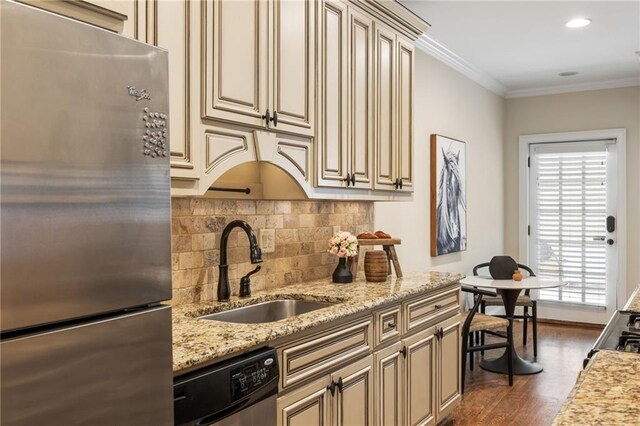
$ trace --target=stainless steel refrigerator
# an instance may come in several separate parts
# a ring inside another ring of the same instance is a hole
[[[0,387],[0,421],[2,425],[172,425],[172,373],[170,308],[160,303],[171,298],[170,185],[167,122],[168,103],[167,52],[72,20],[17,3],[3,0],[0,4],[0,258]]]

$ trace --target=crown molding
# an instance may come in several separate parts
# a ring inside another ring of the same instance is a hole
[[[512,90],[507,91],[505,98],[514,98],[538,96],[576,92],[607,89],[619,88],[636,86],[640,86],[640,77],[638,78],[631,78],[603,81],[589,82],[569,84],[558,86],[552,86],[535,88]]]
[[[504,96],[507,92],[507,88],[487,73],[461,57],[442,44],[427,34],[422,34],[416,41],[416,46],[428,54],[439,60],[485,88],[500,96]]]

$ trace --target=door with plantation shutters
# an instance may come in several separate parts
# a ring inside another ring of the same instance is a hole
[[[550,306],[541,316],[560,320],[586,322],[606,322],[616,308],[617,252],[615,229],[607,229],[607,217],[616,217],[616,149],[614,140],[530,144],[529,216],[530,220],[529,262],[538,276],[565,281],[567,286],[542,290],[537,295],[542,310]]]

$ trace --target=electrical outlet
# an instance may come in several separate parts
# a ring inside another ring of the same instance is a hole
[[[275,229],[261,229],[259,232],[259,245],[261,249],[262,253],[275,253]]]
[[[334,226],[333,227],[333,235],[335,235],[341,232],[341,230],[340,225],[336,225]]]

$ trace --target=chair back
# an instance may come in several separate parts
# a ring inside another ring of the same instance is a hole
[[[518,269],[517,263],[512,257],[508,256],[494,256],[491,260],[489,264],[489,271],[493,279],[500,280],[504,280],[508,279],[511,280],[515,270]]]
[[[529,276],[535,277],[536,276],[532,269],[525,265],[517,263],[512,257],[503,255],[501,256],[494,256],[490,262],[477,265],[473,268],[473,275],[478,276],[478,270],[485,267],[488,267],[490,275],[493,279],[499,280],[503,279],[508,280],[512,279],[514,271],[519,268],[523,269],[529,273]]]

